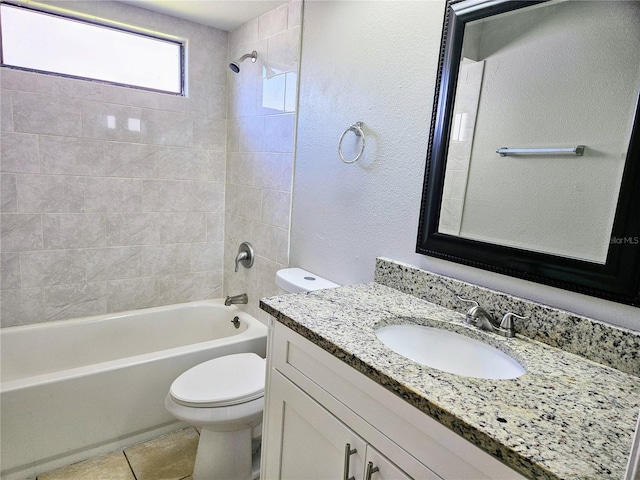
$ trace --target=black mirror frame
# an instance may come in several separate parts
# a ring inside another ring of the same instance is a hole
[[[447,0],[427,157],[418,231],[416,252],[454,262],[625,304],[640,306],[640,105],[636,105],[635,115],[611,237],[612,239],[605,264],[601,264],[456,237],[438,232],[451,120],[465,26],[467,22],[541,3],[548,0],[518,1],[473,1],[473,8],[460,9],[455,6],[469,0]]]

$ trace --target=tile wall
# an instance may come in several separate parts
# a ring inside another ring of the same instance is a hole
[[[1,92],[1,314],[2,326],[27,324],[222,296],[223,279],[227,88],[228,33],[115,2],[52,2],[82,12],[178,36],[187,40],[188,92],[187,98],[1,68]],[[271,122],[257,107],[250,125],[262,122],[274,154],[266,158],[278,168],[288,162],[288,178],[282,185],[268,184],[268,176],[259,174],[260,181],[245,188],[259,190],[256,207],[245,200],[256,196],[240,190],[241,170],[231,168],[227,176],[236,182],[231,199],[243,199],[237,218],[257,224],[253,233],[278,240],[278,255],[268,256],[269,261],[286,263],[286,247],[288,210],[261,208],[272,203],[288,203],[292,133],[281,134],[281,125],[293,130],[293,114],[274,115]],[[259,50],[289,39],[286,26],[282,37],[268,33],[251,40]],[[252,153],[235,141],[237,156],[248,155],[230,164],[253,160]],[[260,255],[267,255],[267,248],[262,241],[254,241]],[[236,230],[227,239],[233,246],[238,238],[246,239]],[[235,125],[229,138],[238,138],[241,129]],[[262,257],[255,268],[264,269],[267,257]]]
[[[246,292],[249,296],[248,312],[266,321],[267,315],[258,308],[259,298],[276,294],[275,274],[278,269],[288,266],[289,246],[289,231],[298,73],[302,1],[295,0],[243,25],[229,35],[229,60],[234,60],[254,50],[258,52],[258,59],[254,64],[247,60],[240,66],[240,74],[229,73],[229,88],[225,224],[225,263],[224,276],[225,294],[233,295]],[[239,244],[248,240],[253,246],[257,257],[253,267],[234,273],[234,260]]]
[[[459,236],[461,229],[474,134],[482,84],[485,61],[473,61],[465,58],[461,64],[458,76],[457,93],[454,108],[453,122],[447,158],[440,221],[438,231],[450,235]]]

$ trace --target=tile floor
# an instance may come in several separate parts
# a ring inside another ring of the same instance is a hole
[[[195,459],[199,435],[195,428],[186,428],[115,452],[68,466],[54,471],[39,475],[36,480],[191,480]]]

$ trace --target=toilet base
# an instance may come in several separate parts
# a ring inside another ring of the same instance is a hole
[[[252,455],[252,473],[251,480],[259,480],[260,476],[261,453],[261,448],[260,446]]]
[[[193,476],[193,480],[212,480],[217,479],[240,480],[252,480],[252,428],[247,428],[242,430],[222,432],[214,431],[205,426],[201,430]]]

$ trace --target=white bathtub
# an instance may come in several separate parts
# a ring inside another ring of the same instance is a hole
[[[1,479],[6,480],[27,478],[49,470],[146,440],[181,426],[164,408],[164,398],[172,381],[180,374],[194,365],[219,356],[241,352],[254,352],[265,357],[267,329],[262,323],[233,306],[225,307],[222,300],[210,300],[41,324],[0,329],[1,374],[0,395]],[[232,322],[235,315],[239,317],[240,327],[236,329]]]

